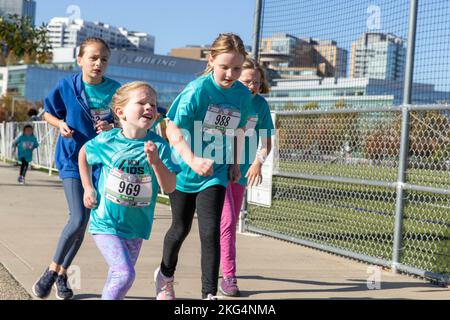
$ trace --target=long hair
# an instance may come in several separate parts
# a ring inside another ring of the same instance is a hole
[[[269,85],[264,70],[258,62],[248,56],[247,55],[243,65],[243,70],[248,69],[257,70],[260,74],[261,79],[261,83],[259,93],[265,94],[269,93]]]

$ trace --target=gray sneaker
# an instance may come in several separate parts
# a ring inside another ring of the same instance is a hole
[[[154,275],[154,279],[156,286],[156,299],[159,300],[175,300],[175,294],[173,286],[174,284],[174,277],[172,277],[168,278],[163,276],[161,272],[159,267],[155,270]]]

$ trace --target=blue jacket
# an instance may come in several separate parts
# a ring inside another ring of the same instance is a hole
[[[74,133],[72,138],[64,138],[60,135],[57,142],[55,156],[55,162],[61,179],[70,178],[80,179],[78,163],[78,155],[81,148],[86,142],[94,138],[97,134],[94,126],[95,122],[91,115],[89,106],[87,102],[84,86],[82,79],[82,74],[78,73],[59,81],[55,87],[44,100],[44,108],[46,112],[60,119],[64,120]],[[94,181],[99,176],[99,168],[93,167]],[[114,121],[112,113],[107,120],[110,124]]]

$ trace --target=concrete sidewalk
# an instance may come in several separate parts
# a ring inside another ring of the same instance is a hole
[[[381,271],[381,290],[369,290],[366,283],[369,278],[368,265],[293,244],[265,237],[239,234],[237,238],[238,254],[238,279],[243,299],[421,299],[450,299],[450,290],[432,285],[423,280],[403,275],[395,275],[386,271]],[[26,185],[22,186],[17,183],[18,168],[0,164],[0,261],[23,286],[29,293],[33,284],[51,261],[60,233],[69,217],[62,186],[58,178],[36,171],[29,171]],[[163,238],[170,224],[170,208],[163,205],[157,205],[153,231],[149,241],[145,241],[136,267],[137,275],[134,285],[126,296],[131,299],[155,299],[153,272],[161,260]],[[107,272],[107,266],[96,247],[90,235],[86,234],[85,241],[75,260],[70,273],[72,283],[76,288],[76,299],[100,299]],[[195,220],[190,234],[182,248],[177,269],[175,290],[178,298],[187,299],[201,299],[200,268],[200,249],[197,224]],[[55,299],[53,291],[49,299]]]

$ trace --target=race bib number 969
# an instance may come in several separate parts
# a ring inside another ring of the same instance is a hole
[[[129,207],[144,207],[150,205],[150,201],[152,196],[152,179],[150,175],[141,175],[129,174],[117,169],[112,169],[108,175],[105,187],[105,197],[116,204]]]

